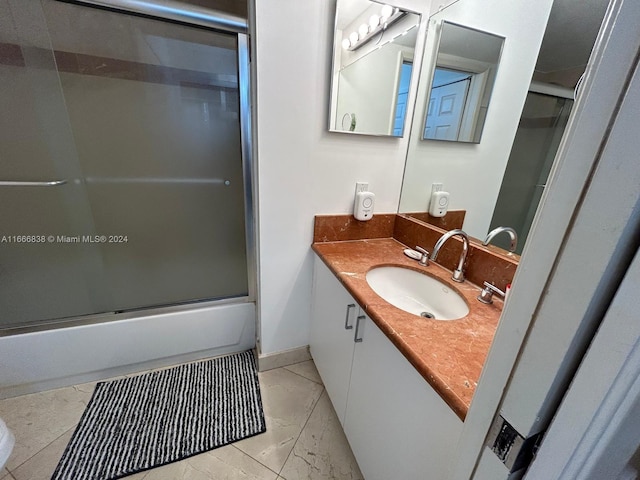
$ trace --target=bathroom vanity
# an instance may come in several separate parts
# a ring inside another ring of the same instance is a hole
[[[349,294],[323,262],[316,258],[314,305],[310,345],[311,353],[362,472],[366,479],[417,478],[429,471],[429,478],[444,478],[449,468],[449,461],[462,429],[462,422]],[[361,342],[353,341],[356,333]]]
[[[468,282],[458,283],[450,281],[451,272],[435,263],[425,267],[402,254],[406,246],[393,238],[375,238],[352,241],[314,243],[315,265],[310,350],[361,470],[367,480],[395,478],[447,478],[459,436],[501,313],[502,302],[485,305],[475,300],[481,289]],[[447,321],[420,317],[392,306],[376,294],[367,283],[366,274],[374,267],[391,265],[414,270],[439,280],[445,289],[453,289],[467,304],[470,313],[460,319]]]

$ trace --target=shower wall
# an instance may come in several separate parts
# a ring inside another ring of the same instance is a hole
[[[515,229],[519,236],[517,253],[521,253],[533,221],[534,216],[541,198],[572,108],[573,100],[533,92],[529,92],[525,104],[514,141],[496,205],[490,225],[490,230],[500,226],[509,226]],[[509,240],[500,236],[493,241],[504,249],[509,248]]]

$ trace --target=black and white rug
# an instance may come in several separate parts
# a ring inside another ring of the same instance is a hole
[[[264,432],[266,428],[254,356],[251,351],[107,382],[98,383],[89,403],[53,475],[51,480],[102,480],[115,479],[182,459]]]

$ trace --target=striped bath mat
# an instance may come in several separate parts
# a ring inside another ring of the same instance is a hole
[[[250,350],[242,353],[98,384],[88,405],[53,475],[52,480],[100,480],[115,479],[176,461],[264,432],[266,429],[254,356]]]

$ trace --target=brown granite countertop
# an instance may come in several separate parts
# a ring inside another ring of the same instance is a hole
[[[314,243],[312,248],[336,276],[367,314],[381,329],[417,370],[461,419],[465,418],[494,335],[502,309],[502,302],[498,299],[491,305],[481,304],[476,298],[480,291],[478,287],[467,282],[459,284],[450,280],[451,272],[432,262],[426,268],[402,254],[406,246],[392,238],[350,241]],[[469,314],[461,319],[448,321],[433,320],[412,315],[389,304],[375,293],[366,282],[365,275],[370,269],[384,265],[396,265],[419,271],[443,281],[464,297],[470,310]]]

